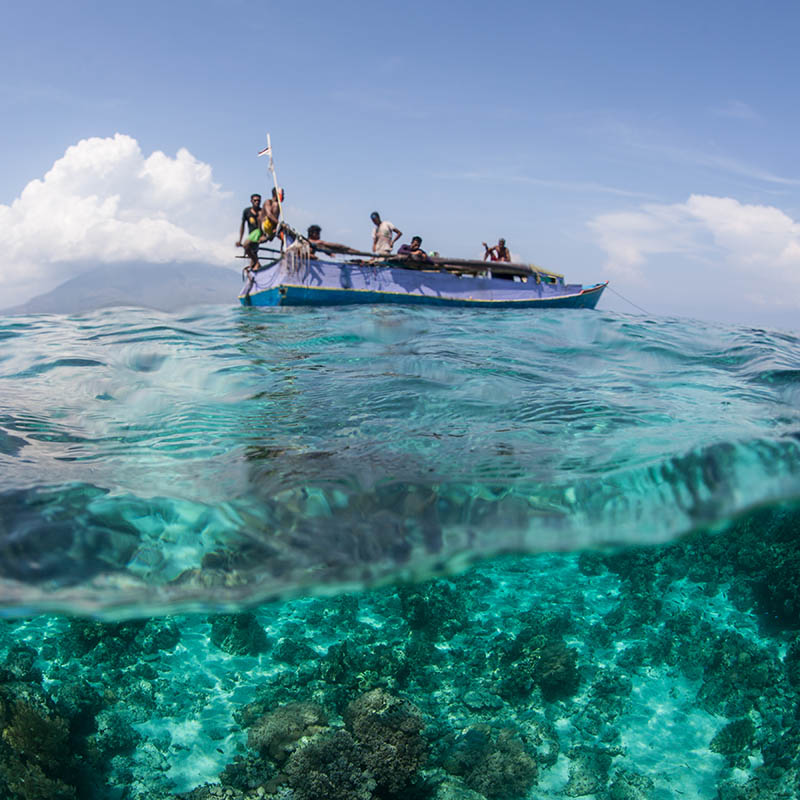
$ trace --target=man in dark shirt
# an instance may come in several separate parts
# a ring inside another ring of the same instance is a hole
[[[418,236],[413,236],[410,245],[402,244],[398,251],[398,255],[409,256],[413,259],[422,261],[427,259],[427,254],[421,247],[422,239]]]
[[[250,259],[249,268],[256,268],[259,266],[258,257],[258,239],[252,240],[249,235],[247,241],[243,246],[242,241],[245,224],[248,224],[248,235],[252,234],[256,230],[260,231],[260,217],[262,212],[261,205],[261,195],[256,193],[251,196],[251,206],[243,210],[238,239],[235,246],[239,247],[244,246],[245,253]]]

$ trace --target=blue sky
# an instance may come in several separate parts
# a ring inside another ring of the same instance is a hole
[[[0,37],[0,294],[14,303],[42,290],[31,284],[118,257],[108,242],[129,237],[138,257],[155,260],[206,251],[214,264],[233,256],[239,214],[252,190],[267,191],[266,160],[254,158],[270,130],[290,223],[323,225],[323,237],[366,246],[372,208],[433,250],[465,257],[481,255],[481,241],[505,236],[514,254],[585,283],[611,279],[611,287],[651,312],[798,328],[800,313],[800,170],[796,155],[800,61],[796,41],[800,8],[795,2],[610,2],[248,3],[225,0],[132,4],[44,1],[29,9],[6,3]],[[61,216],[45,251],[33,258],[42,223]],[[635,311],[610,292],[602,307]]]

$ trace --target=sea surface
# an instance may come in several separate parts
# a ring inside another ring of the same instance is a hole
[[[366,800],[538,800],[578,796],[606,800],[749,800],[800,796],[800,335],[687,320],[586,311],[503,311],[376,307],[272,310],[211,306],[176,314],[124,307],[82,315],[0,316],[0,798]]]

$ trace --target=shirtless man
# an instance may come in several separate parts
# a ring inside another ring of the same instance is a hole
[[[383,256],[390,255],[394,245],[402,235],[402,231],[398,230],[390,221],[382,221],[378,211],[373,211],[370,218],[375,226],[373,233],[373,242],[372,251],[378,255]]]
[[[278,192],[274,187],[272,190],[272,196],[263,207],[260,218],[260,224],[263,235],[260,241],[271,241],[277,233],[280,214],[280,204],[278,200]],[[281,190],[281,203],[284,196],[283,190]]]
[[[482,243],[485,249],[484,261],[489,260],[503,262],[510,262],[511,260],[510,254],[505,243],[505,239],[500,238],[496,246],[489,248],[486,242]]]

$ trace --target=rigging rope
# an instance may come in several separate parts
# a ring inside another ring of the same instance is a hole
[[[609,286],[606,287],[606,288],[625,301],[643,313],[649,316],[650,312],[647,311],[630,300]]]
[[[294,242],[285,250],[285,260],[288,273],[296,275],[306,274],[309,268],[309,262],[311,255],[311,247],[308,241],[304,238],[298,235]]]

